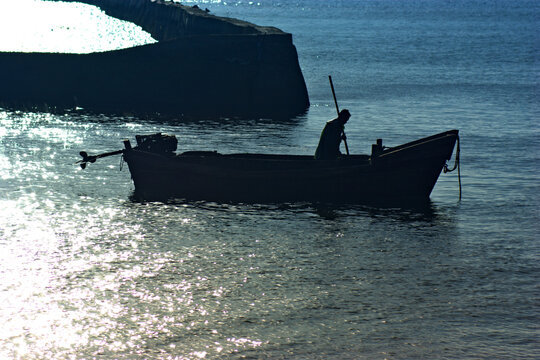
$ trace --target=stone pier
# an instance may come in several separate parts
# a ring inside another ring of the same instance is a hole
[[[169,2],[145,0],[87,0],[82,2],[99,7],[110,16],[135,23],[151,34],[157,43],[119,50],[87,54],[25,53],[0,52],[0,104],[26,107],[43,105],[60,110],[81,107],[92,112],[127,114],[159,114],[176,118],[189,117],[254,117],[258,118],[293,117],[306,111],[309,106],[308,94],[291,35],[273,27],[262,27],[240,20],[214,16],[205,10]]]

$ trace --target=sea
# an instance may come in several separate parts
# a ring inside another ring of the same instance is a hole
[[[129,115],[92,114],[83,110],[59,111],[0,108],[0,359],[540,359],[540,2],[536,0],[326,0],[190,1],[181,3],[208,9],[210,13],[276,27],[292,34],[312,104],[306,113],[291,119],[203,119],[186,121]],[[313,154],[323,125],[337,114],[328,76],[333,79],[338,106],[353,114],[346,127],[350,153],[368,153],[378,137],[389,147],[451,129],[460,130],[460,172],[442,173],[427,205],[420,207],[379,207],[307,203],[257,204],[174,201],[153,203],[136,198],[128,170],[119,157],[103,158],[82,170],[76,163],[82,150],[95,154],[122,149],[122,139],[159,132],[177,135],[180,150],[298,154]],[[32,0],[2,0],[0,7],[0,51],[94,52],[133,46],[155,41],[138,27],[109,17],[90,5]]]

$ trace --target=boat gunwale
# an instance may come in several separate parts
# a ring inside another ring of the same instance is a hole
[[[342,155],[336,159],[326,160],[321,160],[315,159],[313,155],[291,154],[245,153],[230,153],[224,154],[216,151],[202,150],[190,150],[179,153],[173,153],[170,155],[141,150],[136,147],[125,151],[134,151],[169,160],[173,160],[185,158],[219,158],[231,160],[278,161],[291,161],[302,162],[307,161],[311,163],[327,164],[354,165],[350,163],[368,161],[373,157],[366,154],[360,154]],[[435,141],[439,141],[447,137],[458,137],[459,130],[453,129],[393,147],[388,147],[377,157],[382,158],[393,155],[398,152],[406,150]]]
[[[437,134],[423,138],[397,146],[388,148],[384,150],[382,154],[378,157],[383,157],[392,155],[397,152],[405,150],[421,145],[431,142],[441,140],[446,137],[457,137],[460,130],[454,129]]]

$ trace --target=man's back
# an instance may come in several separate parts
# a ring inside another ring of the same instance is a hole
[[[321,134],[320,140],[317,148],[315,154],[315,158],[319,160],[325,160],[334,159],[341,155],[339,148],[341,142],[344,125],[340,120],[336,118],[336,119],[329,121],[325,126]]]

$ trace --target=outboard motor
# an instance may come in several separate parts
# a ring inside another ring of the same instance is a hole
[[[382,139],[377,139],[376,142],[376,144],[372,144],[372,151],[371,158],[373,159],[382,154],[384,148],[382,144]]]
[[[159,133],[150,135],[136,135],[137,146],[139,150],[156,153],[164,155],[172,155],[176,151],[178,142],[175,135],[171,135]]]

